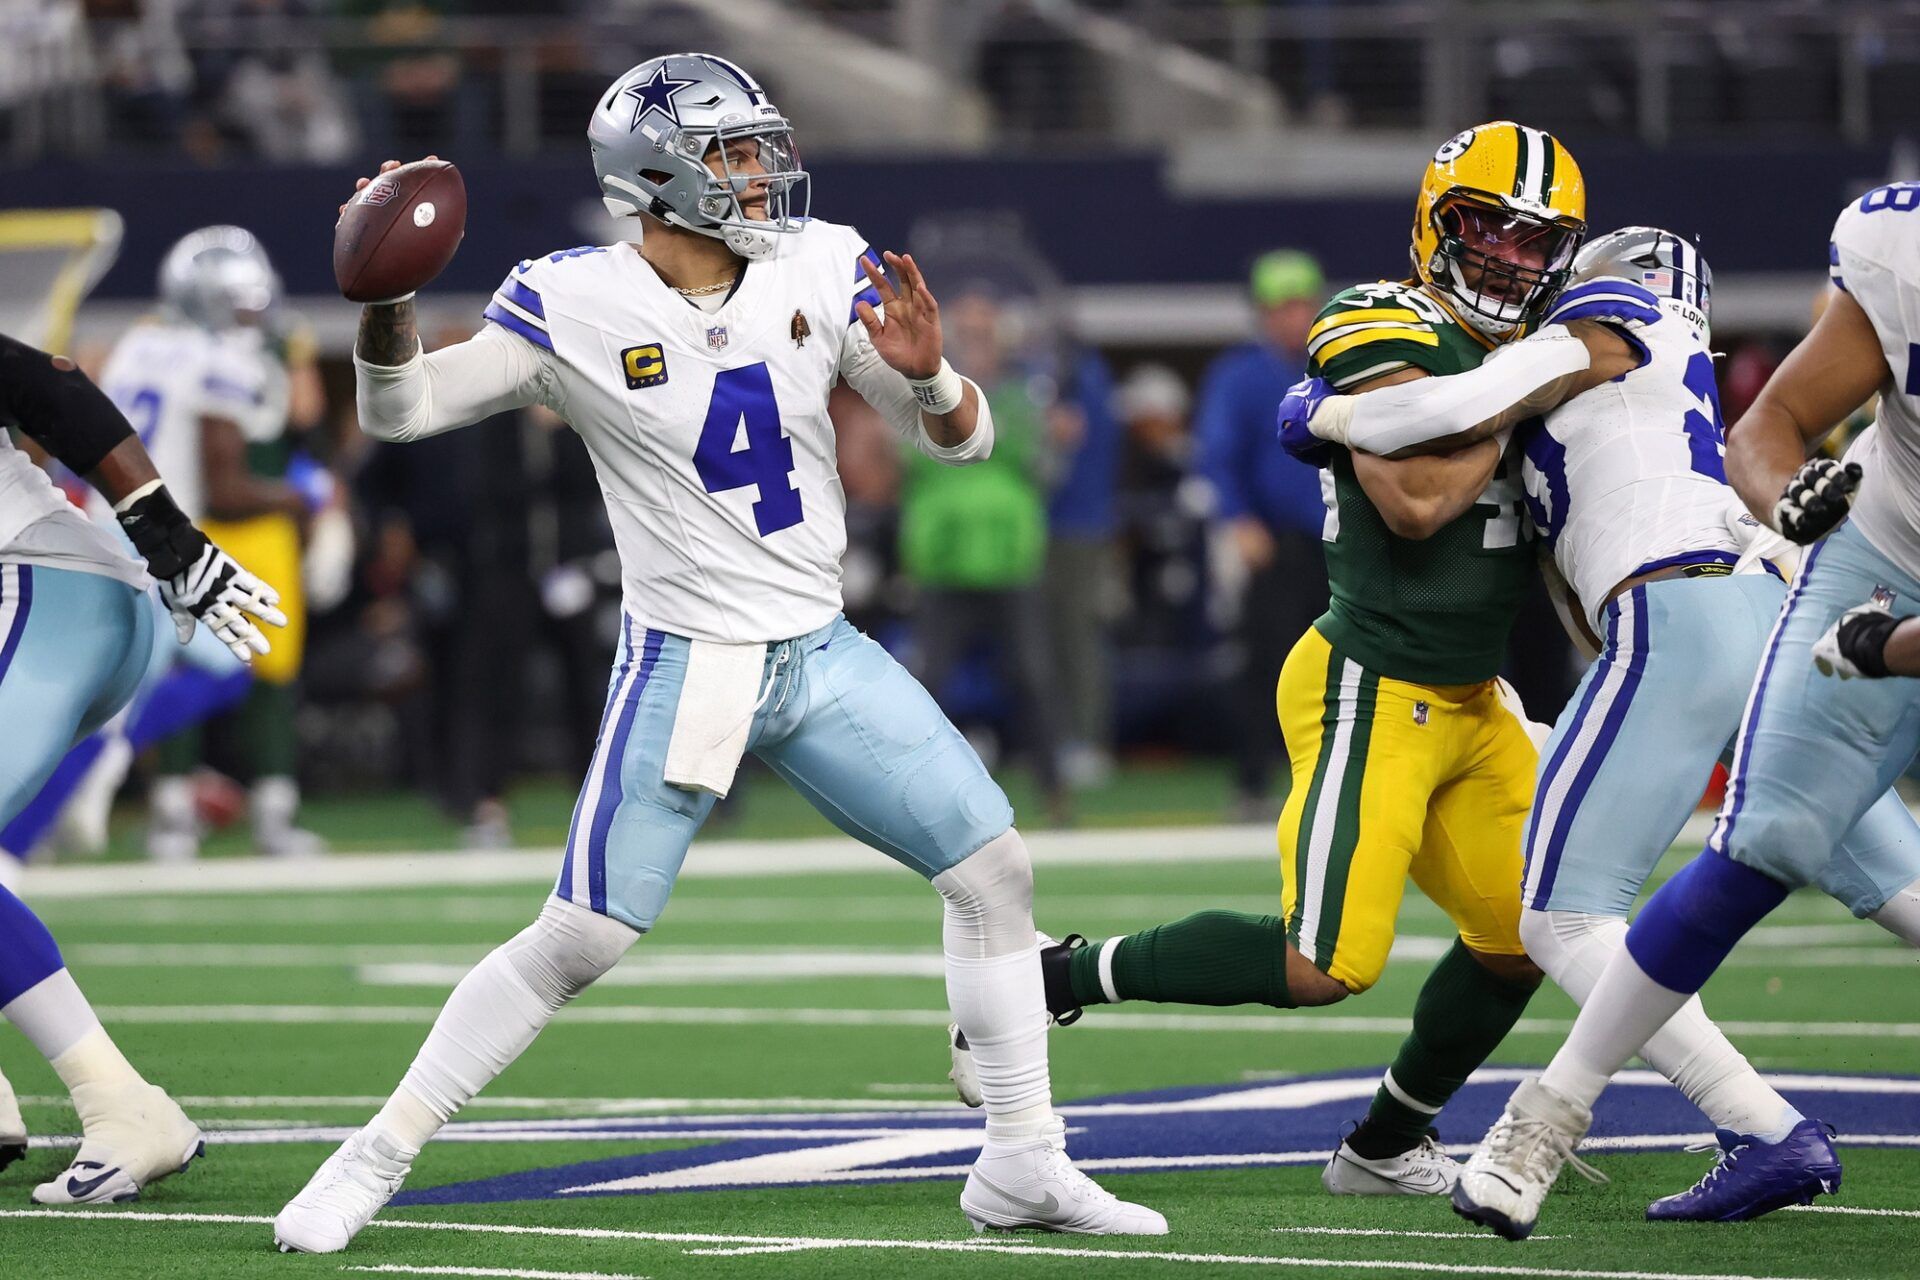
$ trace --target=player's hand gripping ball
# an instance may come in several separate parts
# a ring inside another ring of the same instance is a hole
[[[337,285],[348,300],[364,303],[390,302],[406,297],[435,278],[450,262],[463,236],[467,199],[462,179],[455,165],[432,156],[412,163],[384,162],[378,178],[358,180],[356,193],[341,209],[334,240],[333,263]]]

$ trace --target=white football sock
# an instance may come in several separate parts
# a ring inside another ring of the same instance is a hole
[[[1662,986],[1643,971],[1624,946],[1610,960],[1582,1008],[1569,1037],[1542,1074],[1539,1082],[1571,1103],[1590,1109],[1615,1073],[1686,1003],[1688,997]]]
[[[386,1137],[409,1161],[440,1126],[525,1051],[556,1011],[614,965],[640,935],[630,927],[559,898],[549,898],[536,922],[489,954],[456,986],[398,1089],[368,1128]]]
[[[1758,1074],[1705,1013],[1697,994],[1640,1048],[1640,1056],[1683,1091],[1716,1126],[1778,1142],[1804,1117]],[[1568,994],[1584,1006],[1612,955],[1623,948],[1628,926],[1625,919],[1567,911],[1525,910],[1520,931],[1529,956]]]
[[[13,1088],[4,1075],[0,1073],[0,1140],[17,1140],[25,1137],[26,1131]]]
[[[20,1030],[51,1063],[59,1059],[92,1033],[101,1029],[97,1016],[67,969],[63,967],[22,993],[0,1010],[0,1014]]]
[[[949,1007],[971,1050],[987,1118],[988,1143],[1011,1146],[1042,1140],[1053,1117],[1047,1056],[1047,1019],[1038,945],[1032,921],[1032,874],[1026,849],[1017,832],[1011,829],[932,881],[945,900],[943,938]]]
[[[1867,917],[1907,942],[1911,946],[1920,947],[1920,881],[1916,881],[1896,893],[1878,910]]]

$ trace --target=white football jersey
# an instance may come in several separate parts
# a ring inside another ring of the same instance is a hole
[[[623,568],[624,604],[639,624],[694,638],[730,642],[771,642],[801,635],[829,622],[841,608],[840,562],[846,541],[835,432],[827,411],[829,393],[844,372],[855,389],[879,407],[869,374],[878,359],[852,311],[857,298],[876,301],[858,264],[868,244],[851,228],[814,220],[782,241],[774,257],[749,262],[731,297],[711,313],[694,306],[662,281],[632,244],[572,249],[522,263],[509,274],[485,310],[486,319],[539,349],[542,367],[535,396],[580,433],[593,457]]]
[[[1875,429],[1865,434],[1847,456],[1863,464],[1864,477],[1852,507],[1852,523],[1871,544],[1910,572],[1920,573],[1920,182],[1903,182],[1877,188],[1846,207],[1835,223],[1829,257],[1833,282],[1848,292],[1866,313],[1878,337],[1892,379],[1881,391]]]
[[[271,354],[264,335],[249,329],[216,334],[192,325],[168,321],[149,321],[134,325],[115,346],[99,382],[134,427],[179,506],[195,522],[204,517],[200,421],[204,416],[234,420],[250,443],[270,442],[284,431],[289,390],[284,366]],[[94,499],[96,516],[105,510],[104,500]]]
[[[1737,562],[1742,546],[1727,526],[1727,510],[1736,499],[1724,475],[1724,431],[1711,357],[1701,335],[1675,316],[1665,316],[1634,333],[1649,357],[1639,368],[1581,394],[1551,412],[1525,441],[1523,475],[1529,510],[1588,619],[1595,627],[1614,587],[1627,578],[1669,564]]]

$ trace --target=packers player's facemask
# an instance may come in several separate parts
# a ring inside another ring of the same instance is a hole
[[[1584,237],[1585,225],[1572,220],[1556,220],[1455,196],[1434,211],[1438,243],[1431,268],[1436,283],[1456,302],[1480,319],[1501,327],[1516,327],[1537,316],[1568,281],[1574,257]]]

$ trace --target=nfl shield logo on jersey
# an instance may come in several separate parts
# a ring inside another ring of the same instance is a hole
[[[710,350],[717,351],[724,350],[729,344],[729,335],[727,327],[723,325],[709,327],[706,331],[707,342]]]

